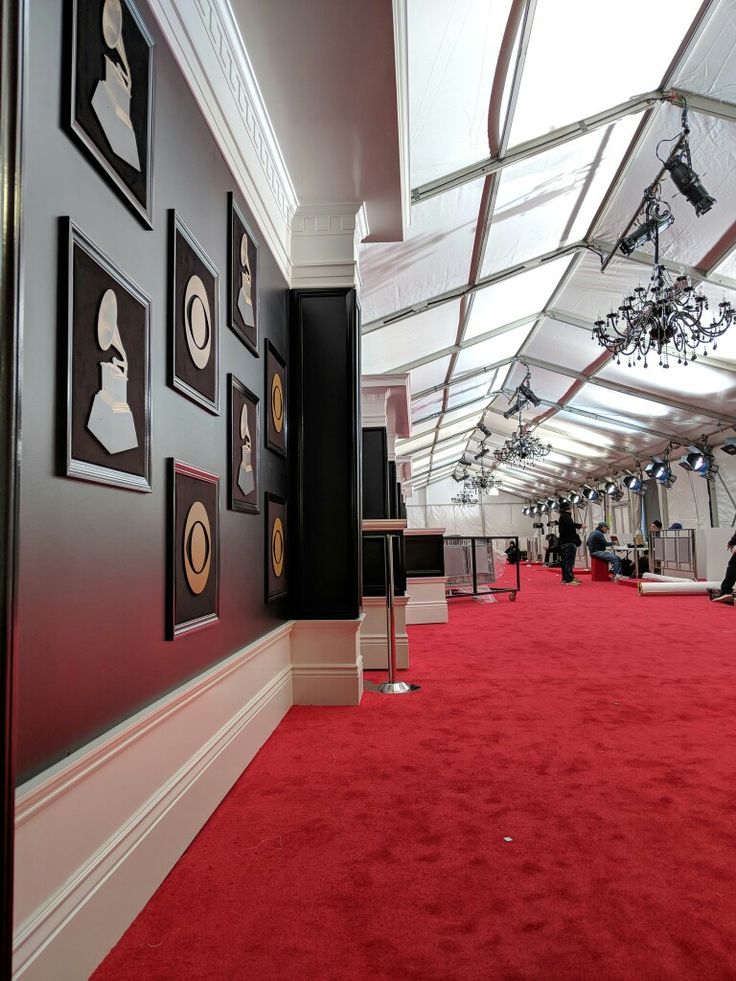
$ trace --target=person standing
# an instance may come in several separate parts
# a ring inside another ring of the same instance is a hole
[[[734,601],[734,587],[736,584],[736,534],[734,534],[728,543],[727,547],[731,552],[731,556],[726,569],[725,577],[720,588],[720,595],[713,600],[716,602],[724,602],[729,600]]]
[[[623,579],[629,577],[621,576],[621,558],[612,551],[610,551],[612,543],[606,540],[605,533],[609,531],[609,526],[604,522],[600,522],[595,530],[590,533],[587,540],[587,547],[592,558],[596,558],[610,564],[615,580]]]
[[[580,585],[580,580],[575,579],[573,573],[576,551],[581,542],[578,532],[583,525],[574,522],[572,515],[570,502],[564,500],[560,505],[560,513],[558,527],[559,548],[561,557],[561,583],[568,585]]]

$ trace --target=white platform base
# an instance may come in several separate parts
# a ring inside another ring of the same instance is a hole
[[[78,981],[88,977],[147,902],[209,817],[293,704],[358,705],[363,683],[359,636],[361,621],[290,621],[210,669],[18,789],[16,809],[14,977],[30,981]]]
[[[388,670],[388,649],[386,625],[386,606],[384,597],[363,597],[364,619],[360,633],[360,646],[365,670]],[[406,613],[408,602],[408,596],[395,598],[394,606],[395,612],[397,655],[397,669],[405,669],[409,668],[409,644],[406,629]]]
[[[407,579],[407,591],[409,599],[406,612],[406,624],[412,624],[441,623],[448,622],[448,607],[445,592],[447,577],[414,577]]]

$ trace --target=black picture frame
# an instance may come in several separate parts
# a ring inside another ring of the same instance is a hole
[[[220,355],[219,272],[215,265],[176,211],[172,208],[169,213],[169,384],[176,390],[212,414],[220,415],[219,368]]]
[[[260,398],[250,391],[234,374],[230,373],[228,379],[228,509],[255,514],[260,514],[259,496],[260,490]],[[250,464],[252,468],[253,489],[246,493],[241,485],[248,480],[247,474],[242,474],[244,439],[242,429],[242,409],[246,407],[248,423],[247,427],[251,453]]]
[[[283,457],[287,457],[287,428],[288,424],[287,371],[286,363],[270,340],[265,341],[265,380],[264,395],[266,422],[264,427],[266,447]]]
[[[259,262],[258,255],[260,243],[237,203],[233,192],[229,192],[227,197],[228,203],[228,238],[227,259],[228,265],[227,318],[228,326],[245,345],[255,357],[259,357],[259,287]],[[248,315],[247,297],[244,303],[241,297],[241,289],[245,290],[244,271],[241,249],[243,236],[247,239],[248,270],[251,278],[250,305],[253,322],[252,326],[247,323]]]
[[[219,505],[219,476],[176,459],[168,458],[169,504],[167,555],[167,595],[166,640],[172,640],[215,623],[219,620],[220,528]]]
[[[266,603],[270,603],[287,596],[288,560],[287,544],[288,540],[287,500],[271,492],[264,492],[266,518],[265,525],[265,587]]]
[[[70,477],[141,492],[151,492],[151,359],[150,355],[151,299],[68,218],[60,218],[59,283],[60,314],[66,333],[60,394],[64,392],[65,448],[61,473]]]
[[[148,229],[153,228],[153,179],[155,42],[133,0],[120,0],[121,22],[110,17],[104,2],[92,4],[83,0],[69,0],[67,33],[69,54],[67,87],[63,115],[66,128],[116,192]],[[116,30],[120,37],[114,43]]]

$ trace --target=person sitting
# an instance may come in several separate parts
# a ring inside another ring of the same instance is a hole
[[[650,525],[649,531],[653,534],[659,534],[663,529],[663,523],[659,520],[653,520]]]
[[[546,535],[546,542],[547,542],[544,559],[544,564],[550,566],[555,566],[559,564],[559,539],[553,532]]]
[[[519,551],[516,542],[510,539],[508,547],[504,550],[509,564],[518,564],[520,559]]]
[[[714,598],[714,602],[725,602],[729,601],[734,602],[734,587],[736,584],[736,534],[734,534],[728,543],[727,548],[731,551],[731,556],[726,569],[725,577],[720,588],[720,595]]]
[[[591,557],[598,559],[609,564],[615,580],[627,578],[621,574],[621,561],[620,557],[610,550],[612,543],[606,540],[605,533],[609,531],[609,526],[604,522],[600,522],[595,530],[590,533],[587,540],[587,546]]]

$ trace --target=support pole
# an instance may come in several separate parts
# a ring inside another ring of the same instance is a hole
[[[403,694],[418,691],[421,686],[402,681],[396,681],[396,637],[394,591],[393,545],[399,536],[388,534],[384,537],[385,557],[386,605],[386,616],[388,659],[388,677],[387,681],[377,686],[375,690],[384,694]]]

